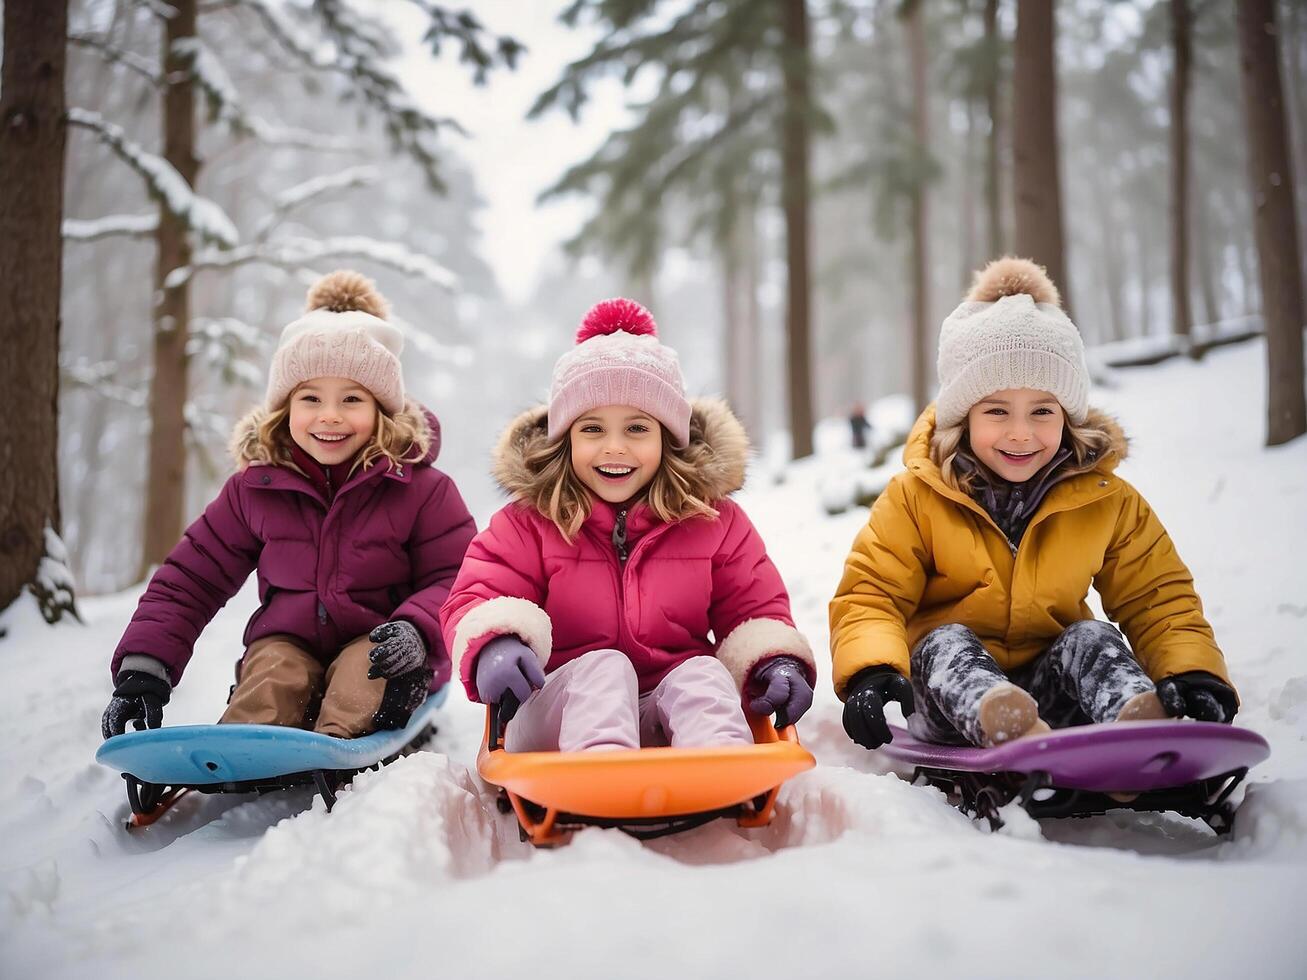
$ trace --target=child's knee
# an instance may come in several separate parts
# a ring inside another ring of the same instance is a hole
[[[615,686],[638,687],[638,681],[634,666],[629,658],[621,650],[611,649],[597,649],[589,652],[575,659],[572,670],[573,676],[585,678],[585,683],[603,683]]]

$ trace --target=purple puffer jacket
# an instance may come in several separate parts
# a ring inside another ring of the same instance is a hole
[[[437,617],[477,528],[453,480],[432,465],[439,451],[439,423],[429,412],[432,447],[421,462],[396,468],[384,462],[356,472],[328,503],[308,479],[289,468],[238,458],[239,469],[157,570],[112,658],[113,675],[126,654],[145,654],[164,662],[175,685],[180,680],[200,632],[257,567],[260,605],[246,627],[244,645],[270,634],[293,634],[324,662],[334,658],[343,645],[391,619],[412,622],[426,641],[433,690],[449,681],[450,662]],[[244,444],[241,435],[256,417],[252,414],[238,426],[237,446]]]

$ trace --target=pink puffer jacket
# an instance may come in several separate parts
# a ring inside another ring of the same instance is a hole
[[[689,455],[703,460],[698,473],[701,491],[719,513],[717,518],[696,517],[669,524],[659,521],[643,503],[624,511],[598,501],[574,543],[568,544],[554,524],[524,501],[534,478],[522,463],[527,453],[545,441],[545,409],[526,412],[508,428],[496,452],[495,477],[516,500],[494,515],[488,528],[475,537],[440,615],[446,641],[469,696],[477,701],[473,668],[479,648],[498,635],[514,634],[532,648],[547,672],[594,649],[615,648],[625,652],[635,666],[642,693],[651,689],[673,668],[692,656],[716,656],[728,667],[741,689],[756,665],[779,654],[795,657],[807,665],[810,682],[815,682],[815,665],[809,645],[793,626],[786,589],[758,533],[741,509],[725,496],[742,485],[748,446],[742,427],[721,401],[695,401]],[[612,540],[615,522],[625,514],[629,558],[622,563]]]

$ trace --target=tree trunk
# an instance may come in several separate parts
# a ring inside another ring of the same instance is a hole
[[[788,278],[786,321],[788,368],[789,421],[793,458],[798,459],[812,455],[814,418],[812,404],[810,354],[809,196],[810,64],[808,13],[805,0],[784,0],[782,17],[784,37],[782,64],[785,100],[782,157],[783,205],[786,233],[786,254]]]
[[[972,270],[977,267],[976,254],[976,209],[973,176],[975,172],[976,152],[975,100],[969,96],[966,103],[966,125],[964,139],[964,161],[960,177],[960,207],[962,218],[962,246],[959,251],[959,290],[964,293],[970,284]]]
[[[1304,390],[1304,312],[1292,164],[1290,158],[1280,74],[1275,0],[1240,0],[1238,15],[1247,137],[1268,364],[1267,446],[1281,445],[1307,432],[1307,397]]]
[[[744,350],[742,356],[743,372],[747,383],[746,418],[752,421],[755,443],[760,445],[765,435],[767,422],[761,394],[764,387],[763,368],[764,362],[762,312],[759,294],[761,256],[758,241],[757,212],[751,204],[740,227],[741,237],[743,313]]]
[[[1192,315],[1189,292],[1188,219],[1189,188],[1188,125],[1187,111],[1191,70],[1191,17],[1188,0],[1171,0],[1174,64],[1171,92],[1171,118],[1170,133],[1171,155],[1171,288],[1174,331],[1181,340],[1181,346],[1193,357],[1199,356],[1200,349],[1192,343]]]
[[[64,611],[74,612],[70,582],[52,592],[49,575],[40,573],[43,559],[55,545],[47,539],[47,529],[57,535],[61,527],[58,478],[58,403],[63,194],[65,155],[65,55],[68,13],[66,0],[40,4],[10,2],[4,6],[4,47],[0,97],[0,333],[5,353],[0,359],[0,389],[9,395],[0,460],[0,609],[6,608],[29,586],[36,595],[47,620],[54,623]]]
[[[179,540],[183,529],[186,450],[185,441],[185,408],[188,392],[186,349],[190,316],[189,283],[167,290],[163,283],[170,272],[190,263],[191,251],[186,224],[160,206],[156,244],[153,370],[149,394],[150,435],[141,577],[162,561]],[[172,52],[175,41],[196,35],[196,0],[169,0],[177,13],[164,21],[163,63],[168,82],[164,97],[163,118],[164,157],[192,189],[195,185],[200,163],[195,155],[195,89],[183,61]]]
[[[1015,217],[1015,252],[1042,265],[1060,291],[1064,308],[1070,311],[1070,288],[1065,253],[1060,185],[1054,48],[1055,28],[1055,6],[1052,0],[1018,0],[1018,21],[1014,47],[1012,132]]]
[[[1000,127],[1001,101],[999,96],[1002,61],[1001,54],[1001,39],[997,25],[998,0],[986,0],[984,15],[984,35],[988,61],[988,73],[985,98],[990,122],[988,138],[985,185],[988,208],[989,239],[988,243],[989,259],[997,258],[1004,254],[1003,239],[1001,182],[1000,177]]]
[[[1219,273],[1214,264],[1209,240],[1210,226],[1206,201],[1201,197],[1194,201],[1193,213],[1194,219],[1194,236],[1195,250],[1193,271],[1197,280],[1203,305],[1203,318],[1207,324],[1215,324],[1221,319],[1220,304],[1217,290]]]
[[[929,402],[931,386],[930,326],[928,319],[928,229],[926,187],[924,179],[919,174],[913,185],[910,203],[911,224],[910,269],[912,316],[912,393],[916,408],[919,412]],[[913,131],[916,157],[923,162],[928,158],[929,142],[927,94],[927,55],[925,37],[923,4],[918,0],[912,0],[903,10],[908,37],[912,95]]]

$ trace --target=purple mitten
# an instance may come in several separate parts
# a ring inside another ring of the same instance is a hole
[[[526,701],[532,692],[542,686],[545,680],[544,672],[534,652],[515,635],[502,635],[486,643],[478,653],[474,672],[478,698],[484,704],[498,704],[503,701],[505,693],[512,692],[518,705]],[[508,721],[503,716],[501,708],[501,720]]]
[[[749,706],[751,711],[759,715],[776,714],[775,727],[780,729],[797,722],[810,707],[813,700],[813,689],[807,678],[806,666],[794,657],[779,656],[767,660],[754,670],[746,685],[746,692],[752,696]]]

